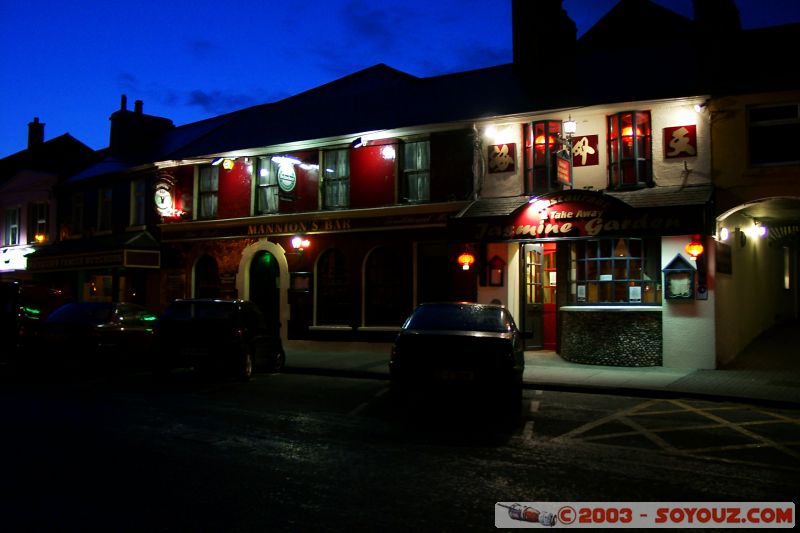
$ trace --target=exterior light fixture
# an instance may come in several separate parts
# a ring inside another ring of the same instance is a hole
[[[730,236],[730,233],[728,228],[723,226],[720,230],[719,235],[720,240],[724,242],[728,240]]]
[[[223,159],[224,158],[219,157],[212,159],[211,164],[213,166],[218,166],[222,163]]]
[[[43,243],[46,239],[46,235],[41,233],[36,233],[34,237],[35,242],[41,244],[39,243]]]
[[[693,259],[697,259],[704,251],[704,247],[699,238],[695,237],[692,241],[685,246],[685,250]]]
[[[364,141],[363,141],[362,137],[357,137],[356,139],[352,141],[351,146],[353,148],[358,148],[365,145]]]
[[[227,159],[223,159],[222,164],[223,169],[227,170],[231,170],[234,168],[235,162],[233,159],[231,159],[225,158]]]
[[[300,236],[296,236],[292,238],[291,243],[293,249],[295,253],[302,254],[306,248],[308,248],[310,244],[309,240]]]
[[[571,115],[569,115],[567,120],[562,122],[562,129],[564,134],[568,137],[570,137],[576,133],[577,129],[577,122],[571,118]]]
[[[473,254],[465,251],[458,257],[457,262],[462,266],[462,270],[469,270],[471,265],[475,263],[475,258]]]

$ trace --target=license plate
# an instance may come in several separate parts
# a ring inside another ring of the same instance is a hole
[[[472,371],[458,370],[444,370],[439,373],[440,379],[447,381],[470,381],[474,380],[474,374]]]

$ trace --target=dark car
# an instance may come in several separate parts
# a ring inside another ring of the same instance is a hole
[[[157,316],[146,308],[134,303],[85,301],[68,303],[56,309],[45,319],[38,333],[34,352],[41,361],[31,362],[32,366],[43,363],[52,368],[64,367],[103,370],[126,368],[146,369]]]
[[[0,282],[0,336],[3,340],[4,348],[0,357],[0,362],[7,363],[17,362],[17,358],[23,356],[27,345],[41,324],[53,310],[59,307],[69,300],[58,290],[39,285],[8,280]]]
[[[278,325],[267,324],[265,317],[255,303],[243,300],[195,299],[180,299],[172,302],[160,317],[156,331],[153,353],[153,370],[158,377],[164,377],[174,368],[193,368],[209,375],[223,375],[244,381],[249,380],[255,370],[281,371],[285,363],[285,355],[280,338]]]
[[[524,367],[524,351],[522,337],[509,311],[504,306],[457,302],[425,303],[418,306],[406,320],[394,342],[390,362],[391,391],[394,397],[404,400],[412,393],[439,393],[464,395],[486,401],[503,408],[504,412],[512,416],[519,411],[522,394],[522,378]]]

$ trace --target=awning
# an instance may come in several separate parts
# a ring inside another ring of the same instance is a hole
[[[711,207],[713,188],[709,185],[685,187],[658,187],[622,192],[612,192],[571,189],[549,193],[535,197],[516,197],[476,200],[450,220],[450,229],[454,237],[467,242],[531,240],[568,238],[595,238],[615,236],[653,236],[699,234],[707,234],[713,230],[713,211]]]
[[[160,268],[160,252],[158,243],[147,231],[142,231],[123,235],[113,235],[98,237],[63,241],[42,247],[27,257],[27,270],[33,272],[45,272],[124,267],[131,268]]]

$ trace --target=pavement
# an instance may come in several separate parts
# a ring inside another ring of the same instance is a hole
[[[526,364],[523,379],[525,388],[533,389],[624,394],[639,396],[686,396],[725,401],[739,401],[774,402],[800,408],[800,323],[777,325],[759,336],[729,364],[721,368],[705,370],[655,367],[635,368],[588,365],[567,362],[553,351],[525,351]],[[388,364],[391,348],[391,343],[339,342],[325,342],[290,340],[283,345],[287,355],[286,372],[294,372],[388,379]]]

